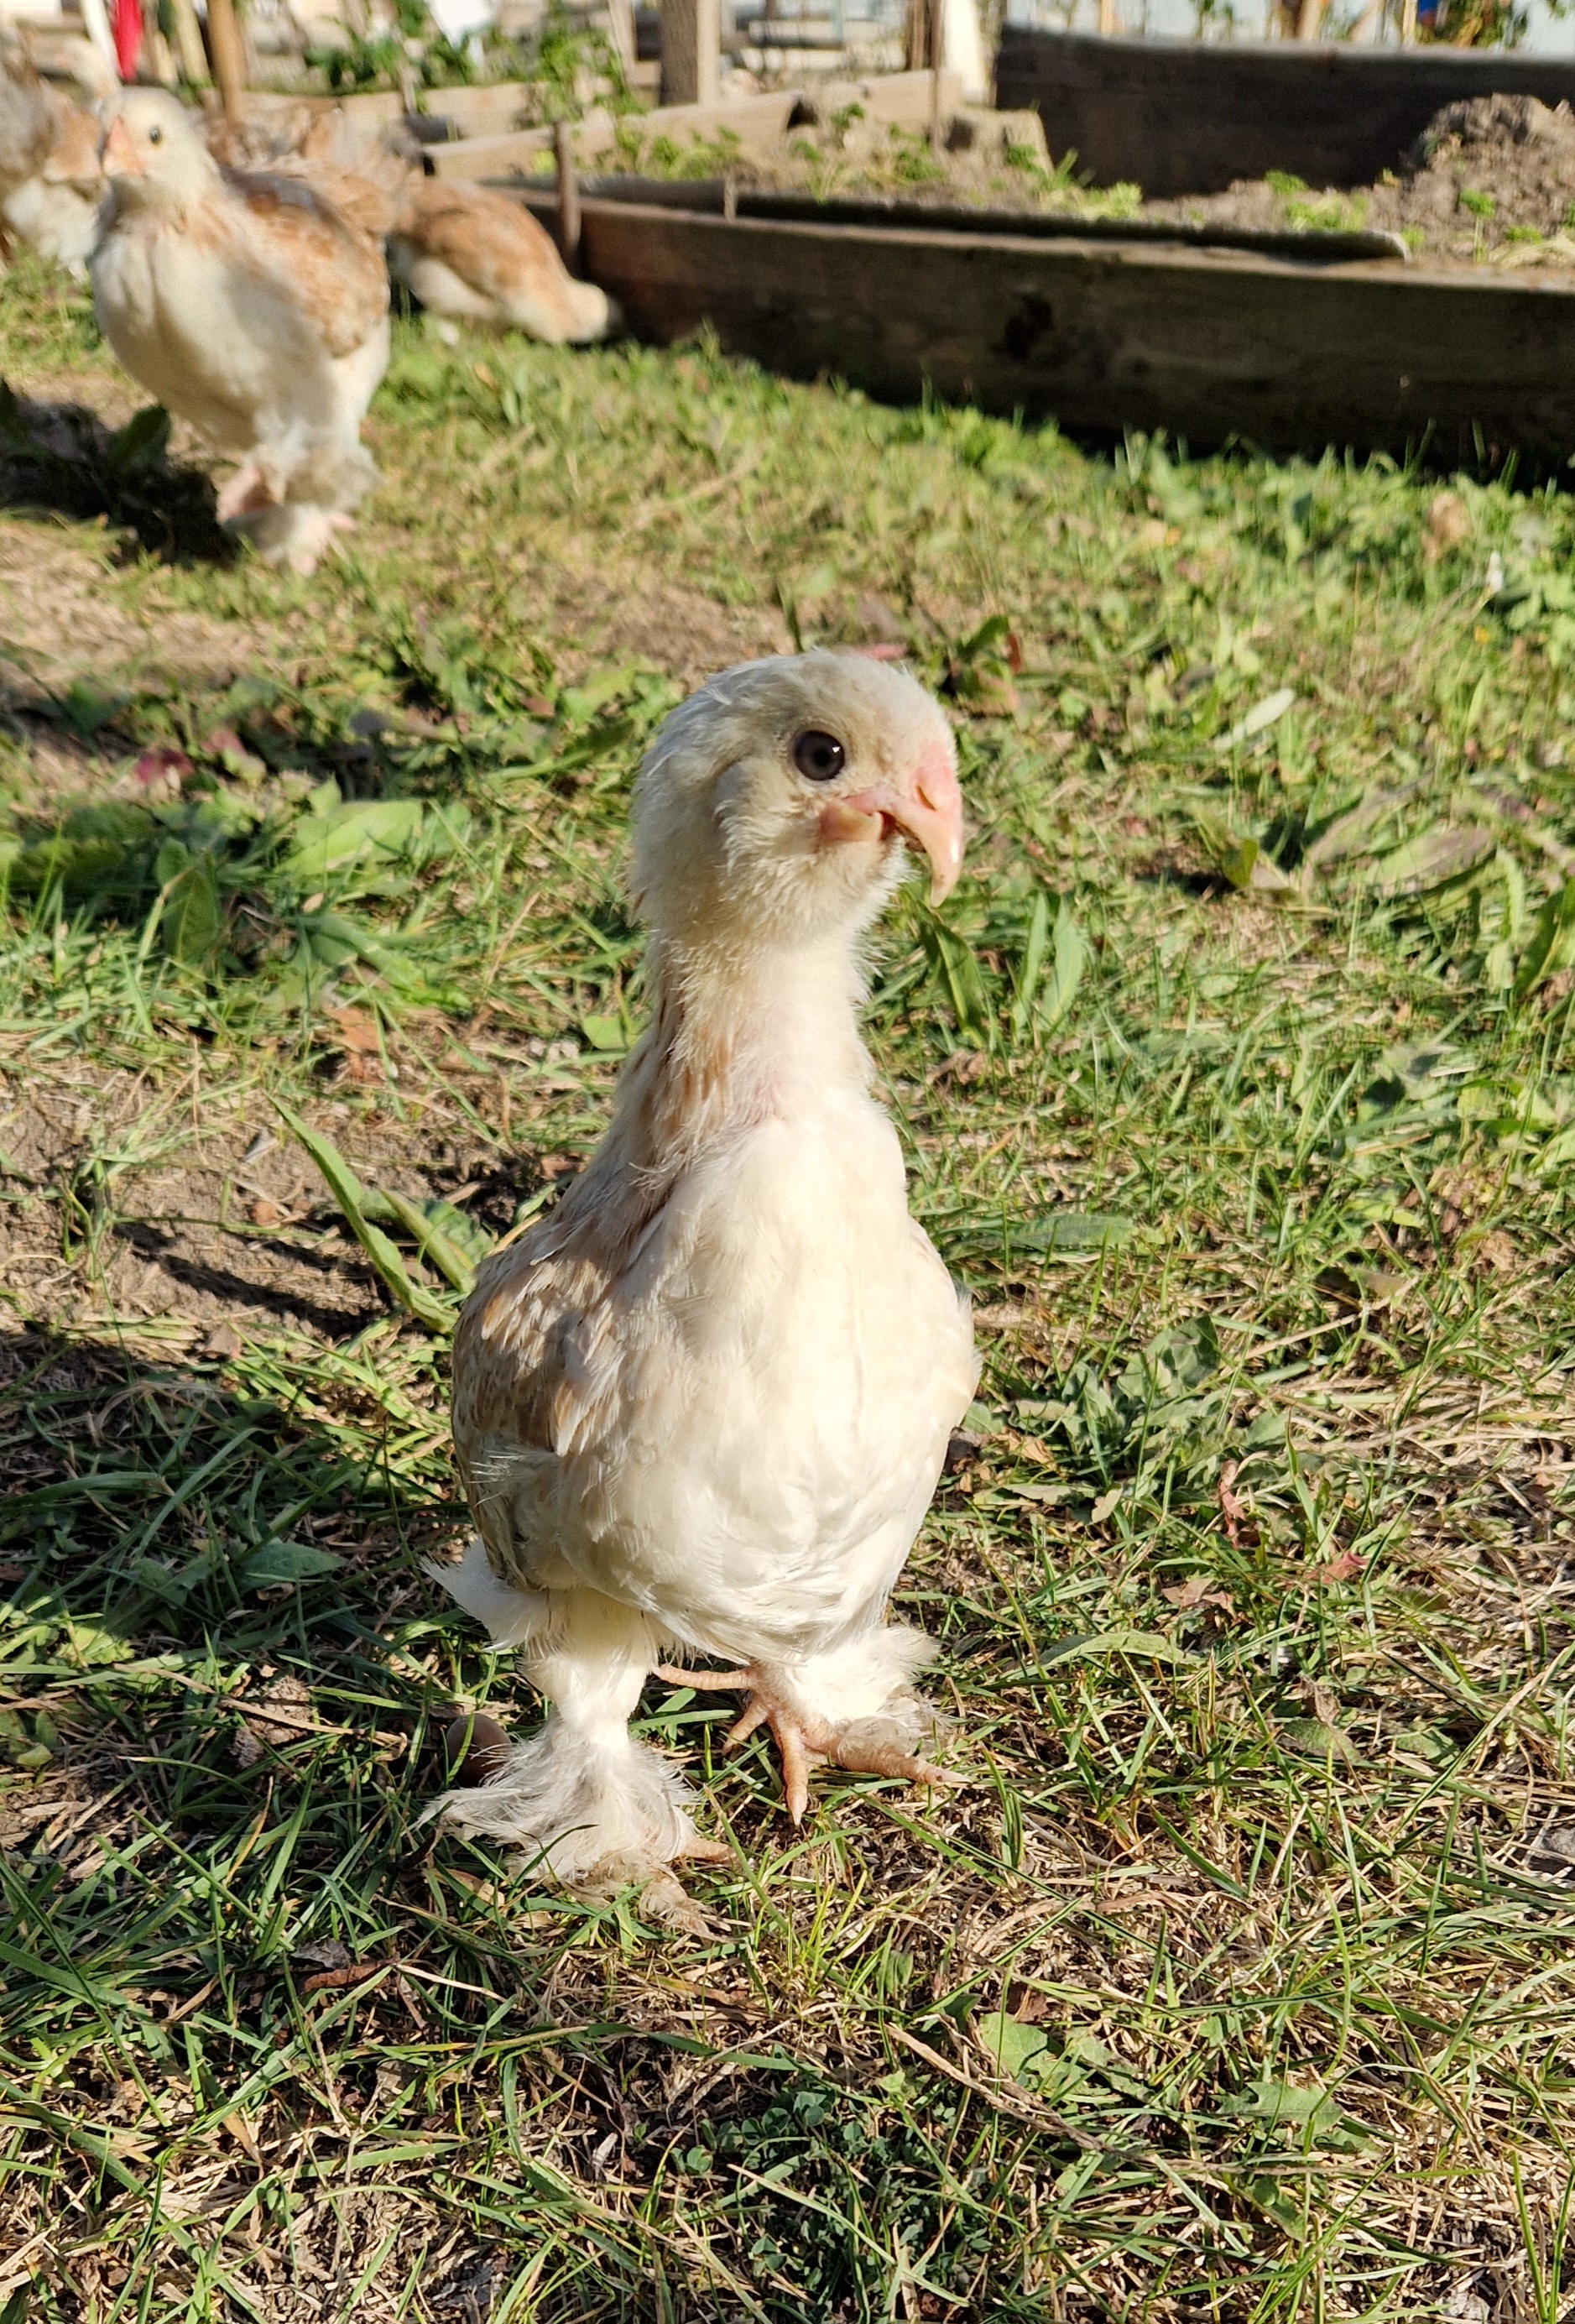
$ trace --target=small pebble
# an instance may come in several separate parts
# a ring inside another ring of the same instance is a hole
[[[447,1729],[444,1738],[444,1754],[449,1782],[464,1786],[478,1785],[499,1775],[508,1763],[511,1748],[507,1733],[499,1722],[482,1712],[458,1715]]]

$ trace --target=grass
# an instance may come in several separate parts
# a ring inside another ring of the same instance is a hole
[[[8,899],[0,955],[5,1782],[0,1786],[0,2296],[7,2320],[393,2319],[1377,2318],[1555,2320],[1564,2310],[1575,2128],[1575,1809],[1570,1787],[1575,775],[1566,764],[1575,516],[1560,495],[1366,465],[1082,451],[1050,431],[777,383],[714,355],[438,343],[405,326],[372,429],[387,479],[346,561],[303,585],[248,563],[158,563],[125,522],[39,510],[4,521]],[[663,711],[705,667],[772,641],[899,634],[955,706],[973,836],[969,876],[939,918],[908,890],[880,944],[870,1031],[910,1157],[914,1206],[974,1288],[986,1365],[980,1403],[907,1571],[902,1603],[937,1635],[967,1791],[944,1800],[830,1776],[795,1840],[763,1752],[720,1753],[717,1706],[652,1683],[644,1724],[687,1758],[736,1864],[696,1884],[714,1941],[657,1928],[636,1895],[579,1904],[419,1822],[456,1704],[530,1723],[529,1692],[419,1571],[464,1529],[447,1452],[443,1348],[456,1277],[423,1256],[535,1216],[594,1141],[641,999],[618,872],[631,769]],[[73,392],[118,424],[132,407],[74,298],[21,265],[1,285],[13,386]],[[343,1159],[349,1206],[388,1243],[378,1269],[278,1103]]]

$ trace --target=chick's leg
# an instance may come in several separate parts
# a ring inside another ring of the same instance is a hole
[[[436,1807],[455,1828],[524,1845],[553,1877],[568,1886],[602,1887],[644,1877],[682,1856],[722,1858],[728,1851],[699,1837],[689,1813],[692,1797],[673,1768],[627,1730],[646,1674],[656,1661],[653,1637],[646,1618],[589,1589],[540,1592],[544,1619],[529,1646],[526,1671],[552,1706],[543,1728],[516,1748],[502,1772],[480,1786],[448,1793]]]

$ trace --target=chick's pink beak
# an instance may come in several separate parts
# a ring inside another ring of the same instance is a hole
[[[106,175],[128,176],[143,174],[142,164],[122,120],[117,116],[111,122],[103,144],[102,156]]]
[[[932,869],[930,901],[938,905],[953,890],[960,873],[965,841],[961,794],[949,753],[937,743],[903,777],[828,804],[821,816],[825,837],[876,835],[896,827],[907,834],[926,856]],[[824,829],[834,806],[837,830]]]

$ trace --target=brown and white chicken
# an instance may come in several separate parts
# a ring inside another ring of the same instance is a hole
[[[485,1265],[460,1320],[454,1360],[455,1443],[478,1534],[456,1567],[432,1569],[498,1643],[520,1646],[551,1715],[493,1780],[437,1803],[453,1827],[526,1844],[570,1885],[637,1877],[681,1856],[725,1853],[697,1835],[680,1776],[627,1731],[647,1675],[747,1693],[736,1736],[768,1724],[780,1750],[790,1815],[803,1816],[813,1761],[915,1780],[944,1781],[917,1753],[935,1722],[911,1684],[930,1642],[886,1610],[978,1374],[966,1304],[907,1208],[902,1156],[859,1031],[864,937],[898,881],[905,841],[929,856],[937,899],[955,881],[964,841],[953,742],[940,708],[907,673],[856,657],[818,652],[758,661],[720,675],[667,720],[641,770],[634,798],[634,895],[647,926],[650,1025],[624,1069],[608,1132],[550,1218]],[[673,1669],[673,1655],[726,1657],[727,1673]]]
[[[524,207],[481,186],[451,180],[414,178],[408,186],[388,246],[390,270],[429,311],[441,318],[517,328],[548,345],[588,344],[606,337],[616,315],[604,291],[570,275],[549,235]]]
[[[0,29],[0,244],[17,238],[79,277],[94,244],[98,201],[103,190],[99,125],[90,112],[43,81],[21,48]]]
[[[216,449],[241,462],[219,494],[219,518],[251,540],[266,559],[308,574],[378,475],[359,440],[360,425],[389,358],[389,288],[378,242],[343,216],[316,186],[298,176],[226,171],[210,155],[197,124],[170,95],[148,89],[129,91],[104,143],[109,194],[90,269],[97,315],[114,352],[130,373]]]

